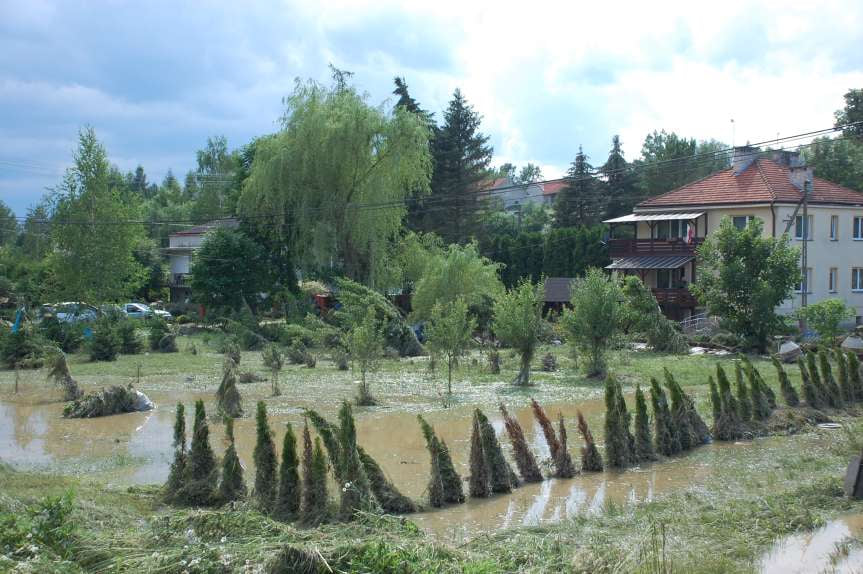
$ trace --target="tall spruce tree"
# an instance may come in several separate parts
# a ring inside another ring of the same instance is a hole
[[[164,496],[167,502],[175,502],[178,494],[181,490],[185,481],[187,461],[185,416],[184,405],[178,402],[176,410],[173,439],[174,457],[170,470],[168,479],[164,487]]]
[[[342,456],[343,483],[340,504],[340,515],[344,520],[351,520],[357,511],[372,509],[372,497],[370,487],[357,449],[355,424],[350,403],[344,400],[339,412],[339,428],[338,432]]]
[[[300,506],[300,520],[303,524],[312,525],[322,522],[326,519],[326,511],[327,496],[326,489],[326,460],[320,444],[320,439],[316,438],[314,451],[312,445],[308,424],[306,423],[303,430],[303,459],[302,494]]]
[[[279,486],[274,508],[273,515],[276,519],[284,521],[292,520],[297,516],[300,505],[300,490],[299,465],[296,438],[292,427],[288,422],[283,442],[281,465],[279,471]]]
[[[655,450],[659,453],[665,456],[672,456],[680,451],[680,445],[679,438],[674,431],[671,413],[666,396],[659,383],[655,378],[651,378],[651,400],[654,419],[655,435]]]
[[[479,190],[487,172],[492,156],[492,148],[488,143],[490,137],[480,132],[481,117],[467,102],[460,90],[456,89],[443,117],[444,122],[434,138],[433,157],[434,162],[429,205],[441,208],[429,213],[430,230],[435,231],[448,242],[466,243],[472,236],[477,228],[483,200]]]
[[[511,492],[513,485],[511,480],[512,472],[503,454],[494,429],[485,415],[477,408],[475,414],[479,424],[479,428],[481,432],[483,451],[489,471],[489,481],[492,493],[507,493]]]
[[[637,201],[635,185],[636,181],[630,166],[624,158],[619,135],[614,135],[612,139],[612,148],[605,163],[600,169],[605,179],[603,187],[605,198],[605,218],[612,218],[629,213]]]
[[[243,498],[246,494],[246,487],[243,476],[243,470],[237,454],[236,449],[234,433],[233,418],[225,417],[225,432],[228,445],[222,463],[222,477],[219,486],[219,498],[221,502],[229,502]]]
[[[605,404],[606,408],[605,425],[605,460],[608,467],[613,468],[625,468],[630,462],[629,444],[624,423],[623,414],[620,410],[620,404],[617,398],[618,387],[612,377],[607,377],[605,384]]]
[[[691,423],[689,410],[682,389],[677,383],[672,374],[666,367],[664,373],[666,388],[668,389],[671,400],[671,409],[672,431],[677,441],[680,445],[680,450],[683,451],[689,450],[698,444]]]
[[[654,460],[655,456],[646,401],[642,390],[638,384],[635,392],[636,402],[635,427],[636,451],[636,459],[639,461],[647,461]]]
[[[253,456],[256,469],[254,491],[254,496],[258,505],[262,512],[267,513],[272,512],[277,490],[277,472],[278,468],[273,437],[267,418],[266,406],[262,400],[257,403],[256,424],[256,430],[257,438]]]
[[[566,185],[558,194],[554,207],[554,225],[559,228],[593,224],[599,220],[603,212],[603,207],[600,200],[599,182],[593,174],[593,168],[589,163],[587,157],[579,145],[579,151],[569,169],[565,179]]]

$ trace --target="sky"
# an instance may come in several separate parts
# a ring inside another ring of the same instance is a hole
[[[595,166],[605,162],[612,135],[619,134],[628,160],[638,156],[644,137],[653,130],[674,131],[683,136],[743,144],[830,127],[848,89],[863,87],[863,3],[858,0],[759,2],[513,2],[346,0],[294,2],[0,0],[0,198],[21,216],[59,181],[72,160],[79,128],[90,124],[107,148],[110,160],[124,172],[143,165],[150,180],[159,182],[170,168],[180,178],[195,165],[195,153],[212,135],[224,135],[232,149],[278,129],[284,97],[291,93],[297,78],[329,82],[329,64],[354,73],[353,81],[373,105],[393,104],[393,76],[404,76],[415,99],[439,118],[457,87],[483,117],[482,131],[491,137],[495,163],[539,164],[547,178],[561,176],[581,145]]]

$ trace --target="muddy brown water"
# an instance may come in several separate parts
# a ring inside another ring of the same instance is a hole
[[[758,566],[761,574],[802,574],[818,572],[845,573],[856,573],[863,572],[863,546],[857,541],[863,534],[863,514],[845,515],[829,522],[823,527],[814,531],[791,535],[776,542],[771,549],[763,555]]]
[[[158,406],[154,411],[91,419],[63,419],[62,404],[50,395],[0,396],[0,459],[19,467],[98,477],[115,484],[148,484],[165,482],[170,465],[175,402],[183,400],[189,413],[194,399],[212,400],[212,393],[147,392]],[[703,485],[723,462],[743,449],[758,457],[759,450],[770,449],[770,440],[743,444],[715,443],[698,449],[692,454],[620,473],[611,472],[584,474],[568,480],[550,480],[517,488],[513,493],[422,513],[412,517],[422,528],[443,539],[459,543],[481,533],[516,526],[534,526],[585,513],[599,512],[608,502],[622,504],[646,501],[665,491]],[[358,439],[402,492],[416,499],[424,499],[429,468],[428,453],[414,413],[401,410],[356,409]],[[472,407],[461,406],[448,409],[435,408],[424,415],[450,447],[457,470],[466,478]],[[596,438],[602,437],[602,400],[588,400],[580,403],[545,404],[546,412],[556,421],[558,411],[563,413],[574,459],[581,443],[576,431],[576,409],[582,409]],[[526,399],[507,397],[509,411],[518,419],[538,460],[548,458],[548,447]],[[236,447],[250,480],[255,439],[255,418],[247,416],[235,422]],[[286,422],[302,425],[300,408],[272,408],[270,420],[280,452]],[[510,445],[498,410],[485,410],[506,450]],[[223,424],[211,422],[211,440],[218,455],[223,451]],[[186,428],[192,427],[190,414]]]

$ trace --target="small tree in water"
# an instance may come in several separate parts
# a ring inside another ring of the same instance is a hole
[[[297,516],[300,505],[300,490],[299,467],[296,439],[291,425],[287,424],[286,431],[283,442],[281,465],[279,471],[279,486],[273,514],[276,519],[284,521],[290,520]]]
[[[254,495],[258,505],[263,513],[271,513],[277,490],[276,476],[277,472],[277,464],[273,434],[268,424],[266,408],[264,401],[259,401],[257,405],[256,422],[256,430],[257,438],[253,456],[256,469]]]
[[[268,344],[262,352],[262,359],[265,366],[269,369],[271,374],[272,396],[281,396],[279,384],[279,374],[284,365],[284,357],[276,344]]]
[[[469,494],[471,498],[485,498],[491,495],[491,488],[489,476],[490,472],[483,446],[482,432],[478,418],[475,411],[472,421],[472,428],[469,459],[470,466],[469,489]]]
[[[475,321],[468,316],[468,307],[464,300],[460,298],[453,302],[442,304],[437,304],[433,307],[430,321],[426,329],[428,344],[433,353],[444,357],[447,365],[447,394],[451,395],[453,367],[458,358],[464,355],[471,343],[471,334],[475,327]]]
[[[607,276],[601,269],[592,268],[588,270],[585,276],[574,281],[571,290],[571,302],[572,309],[565,312],[562,319],[569,336],[579,354],[587,358],[586,367],[588,376],[602,376],[606,369],[605,355],[619,329],[621,317],[619,302],[622,297],[620,288],[616,278]]]
[[[654,418],[655,432],[655,448],[657,452],[665,456],[670,456],[680,451],[680,447],[679,438],[674,431],[671,413],[666,396],[659,383],[655,378],[651,378],[651,400]]]
[[[535,284],[528,280],[522,280],[517,286],[501,296],[494,306],[494,314],[493,329],[498,338],[505,344],[511,346],[520,356],[520,370],[514,384],[525,386],[530,384],[530,365],[535,353],[542,321],[541,315],[544,287],[543,283]]]
[[[221,502],[230,502],[244,497],[246,493],[246,488],[243,477],[243,470],[239,459],[237,455],[236,450],[233,428],[233,419],[228,416],[225,420],[225,431],[228,444],[223,460],[222,467],[222,478],[219,488],[219,497]]]
[[[326,486],[326,459],[320,444],[320,439],[316,439],[315,450],[313,450],[308,424],[306,423],[303,429],[303,455],[302,464],[303,470],[300,509],[300,520],[303,524],[310,525],[317,524],[325,520],[327,499]]]
[[[492,493],[509,493],[514,485],[511,480],[513,473],[505,459],[494,429],[484,414],[477,408],[475,413],[482,439],[482,448],[489,471],[489,481]]]
[[[636,402],[635,429],[636,449],[636,457],[638,461],[650,461],[656,458],[654,452],[646,401],[643,393],[639,385],[636,386]]]
[[[855,353],[850,351],[846,353],[848,374],[851,387],[857,400],[863,400],[863,373],[861,373],[860,361]]]
[[[738,416],[741,422],[745,423],[751,420],[752,416],[752,404],[750,401],[750,394],[745,384],[742,367],[739,361],[735,363],[735,379],[738,410]]]
[[[511,416],[502,402],[500,408],[509,437],[512,444],[514,455],[519,472],[523,481],[528,483],[533,482],[541,482],[543,477],[533,454],[530,449],[518,420]]]
[[[383,347],[383,338],[380,332],[374,308],[369,308],[363,320],[355,324],[351,329],[348,335],[348,345],[352,361],[361,374],[361,381],[356,401],[359,406],[367,406],[377,404],[369,389],[367,375],[376,369],[379,363]]]
[[[166,501],[170,503],[178,501],[177,497],[183,486],[186,477],[187,455],[187,441],[186,434],[184,405],[181,403],[177,403],[176,412],[173,441],[174,453],[174,460],[171,466],[169,476],[164,488],[164,494]]]
[[[580,410],[577,413],[579,431],[585,443],[581,450],[582,470],[586,472],[601,472],[603,469],[603,463],[602,458],[596,446],[593,436],[583,415]]]
[[[84,394],[75,380],[71,375],[65,355],[59,348],[48,358],[48,363],[50,367],[48,377],[53,380],[56,385],[62,387],[64,392],[64,401],[74,401],[80,399]]]
[[[181,494],[181,499],[188,504],[197,505],[211,505],[214,499],[215,487],[218,481],[218,471],[214,454],[209,442],[209,430],[203,400],[198,400],[195,405],[195,417],[193,429],[193,435],[187,467],[187,474]]]
[[[216,396],[218,403],[218,409],[221,415],[226,417],[235,418],[242,416],[241,398],[237,386],[237,365],[230,357],[225,357],[223,367],[223,378],[217,390]]]

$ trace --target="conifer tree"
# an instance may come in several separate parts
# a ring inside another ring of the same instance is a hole
[[[711,405],[714,424],[714,426],[721,416],[722,410],[722,405],[715,381],[712,375],[710,375],[708,380]]]
[[[635,394],[636,400],[635,428],[636,450],[636,457],[637,461],[647,461],[654,460],[655,456],[646,401],[643,393],[639,385],[637,385]]]
[[[580,410],[577,413],[578,425],[578,429],[585,443],[581,450],[582,471],[586,472],[601,472],[603,469],[603,461],[595,442],[586,420]]]
[[[540,482],[544,479],[533,454],[530,449],[518,420],[510,415],[503,403],[501,403],[500,408],[504,421],[505,427],[509,435],[513,449],[515,461],[522,479],[525,483]]]
[[[219,497],[222,502],[229,502],[243,498],[246,494],[246,487],[243,476],[243,470],[239,459],[237,455],[233,427],[233,419],[228,416],[225,420],[225,431],[228,444],[222,463],[222,478],[219,487]]]
[[[807,366],[807,370],[813,385],[817,392],[823,406],[832,406],[832,402],[829,390],[825,385],[819,372],[817,362],[817,354],[813,350],[805,354]]]
[[[780,360],[776,356],[772,356],[772,361],[777,371],[780,387],[786,405],[790,407],[798,407],[800,400],[797,392],[794,388]]]
[[[775,393],[771,387],[767,385],[760,373],[745,355],[741,355],[741,360],[744,370],[748,377],[753,377],[761,389],[761,392],[767,400],[769,408],[771,411],[777,407],[777,402]]]
[[[752,407],[752,413],[753,419],[762,420],[769,418],[771,411],[768,399],[764,392],[764,386],[756,377],[754,368],[750,365],[746,370],[747,377],[751,399]]]
[[[300,506],[300,491],[299,464],[296,440],[292,425],[288,422],[283,442],[281,464],[279,470],[279,484],[273,512],[273,516],[278,520],[287,521],[292,520],[297,517]]]
[[[372,498],[369,483],[357,451],[355,423],[349,401],[344,401],[339,412],[339,427],[338,431],[342,457],[342,468],[344,480],[340,502],[340,514],[343,519],[351,520],[357,511],[371,509]]]
[[[812,380],[807,365],[807,360],[803,357],[798,358],[798,365],[801,375],[803,396],[808,406],[814,409],[819,409],[823,407],[824,403],[822,399],[820,390]]]
[[[419,414],[417,417],[422,429],[431,459],[431,471],[428,489],[430,506],[439,507],[447,503],[461,503],[465,501],[461,479],[456,472],[447,447],[443,441],[439,440],[433,428]]]
[[[554,223],[556,227],[573,227],[579,225],[589,225],[597,222],[604,211],[599,190],[599,182],[593,174],[593,168],[588,161],[588,158],[580,146],[578,152],[567,173],[565,186],[559,193],[554,205]]]
[[[471,498],[484,498],[489,497],[491,493],[491,489],[489,477],[490,471],[487,464],[487,458],[484,452],[483,446],[482,433],[476,411],[473,417],[470,452],[469,459],[470,463],[469,494]]]
[[[195,416],[193,428],[193,434],[187,467],[187,475],[181,495],[183,501],[192,505],[204,506],[212,504],[214,500],[215,488],[218,481],[218,470],[215,457],[209,442],[209,432],[203,400],[197,400],[195,406]]]
[[[678,385],[671,372],[666,368],[664,371],[666,387],[668,389],[671,400],[671,405],[670,409],[672,425],[672,431],[676,440],[680,445],[680,451],[685,451],[697,446],[697,440],[694,436],[694,432],[690,423],[690,415],[688,411],[688,406],[684,398],[682,388]]]
[[[680,451],[680,445],[679,440],[675,441],[676,436],[673,431],[671,415],[666,396],[658,382],[655,378],[651,378],[651,400],[654,418],[656,452],[666,456],[670,456]]]
[[[827,396],[828,404],[834,408],[840,408],[844,406],[844,402],[842,399],[842,393],[833,375],[832,370],[827,353],[823,349],[818,352],[818,357],[821,369],[821,376],[824,388],[827,392]]]
[[[176,409],[176,414],[173,439],[174,457],[170,470],[169,476],[164,488],[164,495],[167,502],[175,502],[178,494],[182,489],[186,475],[187,458],[184,404],[178,403]]]
[[[216,394],[218,405],[218,411],[224,417],[236,418],[242,416],[241,398],[237,386],[237,364],[230,358],[226,356],[223,366],[223,377]]]
[[[605,403],[606,407],[605,428],[605,461],[609,468],[625,468],[630,462],[628,439],[624,427],[623,414],[620,410],[620,405],[617,399],[617,392],[618,388],[613,379],[609,377],[605,383]]]
[[[627,459],[630,464],[635,461],[635,437],[631,431],[632,423],[632,417],[628,410],[623,396],[623,392],[619,382],[615,380],[614,383],[616,388],[615,395],[617,402],[619,417],[619,422],[621,426],[620,435],[625,438]]]
[[[419,508],[412,500],[402,494],[386,477],[383,471],[376,461],[361,447],[357,445],[357,450],[369,483],[372,493],[383,511],[395,514],[405,514],[417,512]]]
[[[255,500],[263,513],[268,513],[272,512],[277,490],[277,462],[273,434],[268,423],[265,402],[259,401],[257,405],[256,422],[256,445],[253,452],[253,457],[256,469],[254,491]]]
[[[440,439],[440,461],[441,479],[444,490],[444,499],[446,503],[456,504],[465,502],[465,496],[463,490],[462,480],[460,476],[456,471],[447,445],[444,439]]]
[[[735,378],[738,412],[738,417],[741,422],[745,424],[752,419],[752,406],[747,388],[744,382],[743,370],[739,361],[735,363]],[[753,393],[756,391],[753,388]]]
[[[552,422],[539,404],[532,398],[531,405],[534,415],[542,430],[548,446],[551,458],[553,461],[557,460],[558,451],[560,450],[560,444],[554,430]]]
[[[714,433],[717,439],[725,441],[732,440],[739,438],[741,431],[739,416],[739,409],[735,398],[731,390],[731,386],[726,374],[721,365],[718,362],[716,366],[717,374],[717,383],[721,406],[720,418],[714,423]]]
[[[558,460],[555,461],[555,466],[558,470],[556,478],[572,478],[578,473],[568,450],[567,434],[562,413],[559,413],[559,435],[561,447],[558,452]]]
[[[837,363],[838,375],[838,383],[843,401],[847,404],[853,403],[856,399],[853,386],[851,384],[848,371],[848,364],[845,356],[840,350],[836,349],[834,351],[834,359]]]
[[[850,384],[850,386],[854,391],[854,395],[858,401],[863,400],[863,373],[861,373],[861,368],[859,359],[855,353],[848,351],[846,355],[847,359],[847,367]]]
[[[512,472],[504,456],[494,430],[487,418],[480,410],[476,408],[475,413],[481,433],[483,450],[489,471],[489,483],[493,493],[507,493],[511,492],[513,485],[511,480]]]
[[[314,451],[307,422],[303,432],[303,462],[302,495],[300,507],[300,521],[307,525],[314,525],[322,522],[326,519],[327,507],[326,476],[327,470],[325,457],[318,437],[315,441]]]

